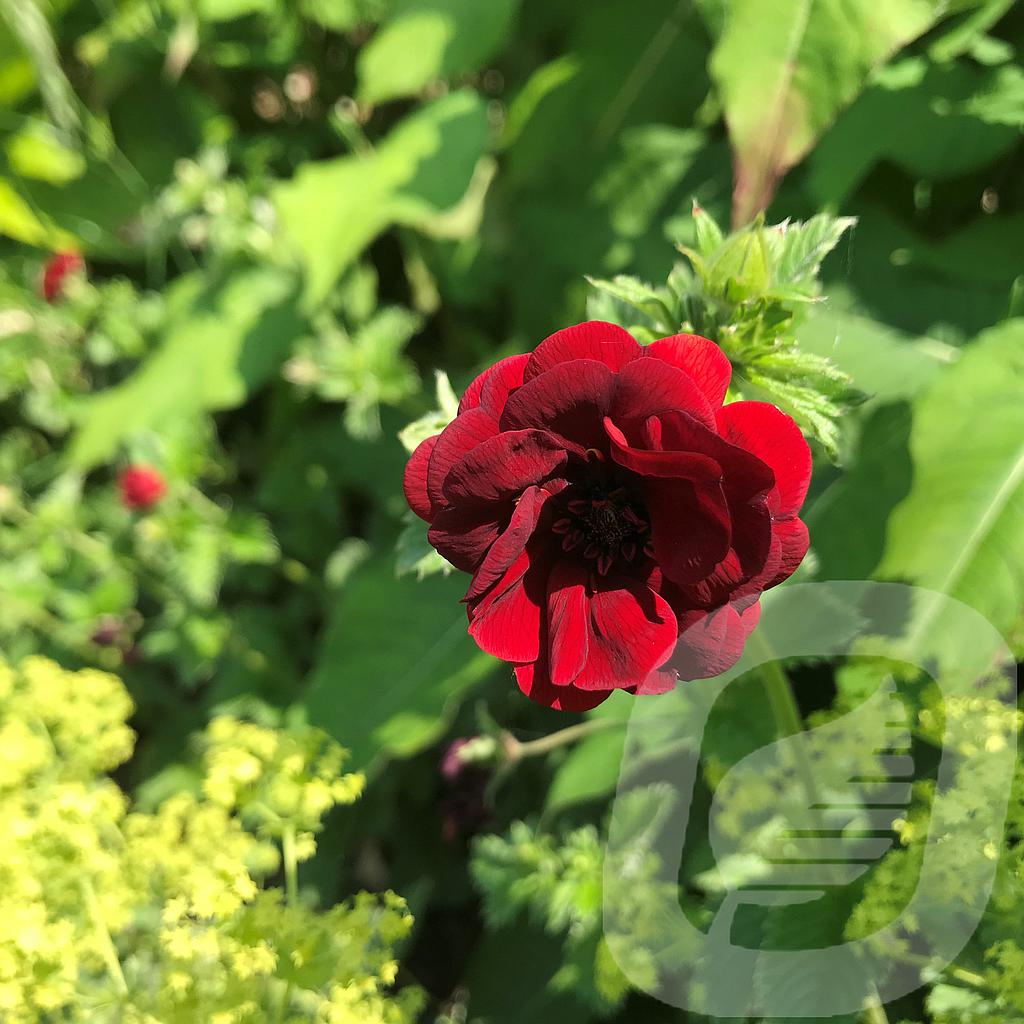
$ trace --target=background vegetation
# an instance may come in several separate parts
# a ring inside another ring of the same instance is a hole
[[[363,1004],[284,970],[222,959],[237,908],[181,911],[215,945],[187,970],[213,985],[221,1021],[307,1020],[400,1021],[423,1003],[425,1019],[493,1022],[681,1019],[628,987],[600,942],[601,826],[618,773],[629,701],[612,700],[581,720],[532,706],[466,635],[460,577],[438,572],[401,498],[402,428],[451,402],[440,367],[459,391],[480,368],[590,314],[664,334],[689,321],[722,342],[747,382],[802,417],[818,455],[809,514],[813,553],[803,578],[892,578],[944,590],[975,606],[1019,646],[1024,632],[1024,226],[1024,7],[1007,0],[749,0],[0,0],[0,650],[10,666],[41,654],[66,669],[116,671],[130,692],[137,741],[83,766],[74,742],[53,752],[73,767],[44,772],[45,784],[97,787],[107,801],[83,829],[106,845],[123,812],[105,773],[138,803],[142,831],[202,800],[204,766],[190,737],[227,720],[305,737],[303,718],[350,752],[346,768],[366,774],[360,802],[330,811],[291,894],[309,917],[285,926],[277,897],[245,895],[281,965],[289,927],[381,947],[334,981],[363,988]],[[1023,1021],[1024,799],[1018,790],[999,863],[998,895],[959,964],[887,1012],[891,1021]],[[161,986],[152,918],[172,895],[115,895],[86,921],[62,1000],[25,1011],[25,1021],[102,1020],[90,1002],[112,956]],[[819,944],[890,918],[912,887],[921,833],[909,825],[851,905],[832,909]],[[775,733],[757,680],[722,707],[705,751],[706,786]],[[794,666],[801,712],[828,715],[854,707],[876,684],[870,667]],[[801,263],[786,259],[759,228],[723,243],[711,224],[744,226],[765,209],[769,223],[842,213],[857,224],[821,219]],[[706,841],[684,865],[686,898],[698,918],[717,906]],[[167,492],[151,505],[125,507],[118,474],[140,464],[159,472]],[[11,897],[51,920],[69,914],[64,900],[22,876]],[[410,904],[383,903],[384,936],[373,939],[359,891],[399,891]],[[922,689],[908,699],[922,751],[935,749],[934,708]],[[98,986],[112,1020],[199,1020],[147,1003],[149,1017],[122,1016],[123,989]],[[86,264],[44,295],[43,271],[54,252],[81,252]],[[25,976],[20,937],[0,934],[0,983]],[[83,708],[82,747],[101,736],[115,690]],[[97,884],[128,871],[141,846],[123,864],[80,856],[76,870]],[[250,883],[288,891],[282,860],[245,867]],[[36,733],[49,705],[10,705],[9,683],[3,713]],[[276,972],[255,1009],[237,971]],[[11,803],[0,771],[0,820],[33,820],[39,809]],[[246,841],[232,806],[221,808],[214,833]],[[389,950],[406,932],[393,1004],[379,995],[395,976]],[[74,679],[30,660],[21,680]],[[485,737],[446,755],[453,738]],[[115,945],[96,939],[97,912]],[[11,763],[31,756],[5,743]]]

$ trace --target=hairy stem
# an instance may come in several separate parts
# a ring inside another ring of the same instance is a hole
[[[605,718],[591,719],[532,741],[520,742],[510,735],[506,735],[503,740],[510,760],[520,760],[527,757],[539,756],[563,746],[569,745],[594,733],[613,727],[621,727],[625,724],[619,720]]]

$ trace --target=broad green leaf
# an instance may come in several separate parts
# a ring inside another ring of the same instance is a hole
[[[498,48],[508,33],[520,0],[488,0],[482,3],[477,0],[399,0],[392,15],[360,52],[357,65],[360,101],[367,103],[377,103],[415,94],[432,81],[471,71],[483,65]]]
[[[969,51],[979,38],[1001,18],[1014,4],[1016,0],[986,0],[978,8],[968,14],[933,41],[929,48],[929,57],[938,62],[945,62]]]
[[[432,575],[420,582],[395,578],[392,558],[385,557],[366,564],[352,575],[333,609],[304,700],[311,722],[333,734],[352,754],[352,765],[360,769],[377,766],[383,758],[410,756],[439,739],[460,701],[494,669],[494,660],[479,651],[467,633],[466,614],[460,602],[467,581],[461,576]]]
[[[621,139],[621,156],[594,185],[593,197],[609,208],[611,226],[619,237],[638,237],[645,233],[664,209],[668,200],[690,170],[706,144],[706,137],[702,132],[682,130],[662,125],[646,125],[624,130]]]
[[[943,342],[926,338],[913,338],[869,318],[838,308],[830,301],[811,308],[798,331],[799,344],[804,351],[829,359],[852,379],[858,388],[877,399],[909,398],[928,386],[960,353]]]
[[[360,25],[379,21],[389,7],[389,0],[301,0],[300,6],[304,16],[336,32],[348,31]]]
[[[877,164],[886,161],[897,164],[910,174],[932,180],[953,178],[983,167],[1018,143],[1022,103],[1019,68],[982,68],[964,61],[942,66],[931,66],[921,57],[911,57],[889,67],[838,120],[807,160],[807,186],[818,203],[842,204]],[[914,132],[906,131],[907,124],[914,124]]]
[[[1016,65],[1009,65],[994,70],[990,81],[959,108],[962,112],[989,124],[1002,125],[1019,129],[1024,127],[1024,69]]]
[[[909,493],[914,468],[908,450],[912,411],[906,402],[895,401],[877,407],[862,427],[858,447],[845,472],[820,495],[804,516],[809,528],[819,577],[826,580],[869,579],[883,557],[888,522],[893,510]]]
[[[0,233],[27,244],[54,249],[73,247],[78,243],[74,235],[56,228],[45,214],[33,208],[8,181],[0,177]]]
[[[907,43],[924,33],[951,5],[941,0],[762,0],[736,0],[726,8],[725,21],[711,60],[711,74],[719,90],[736,158],[736,191],[733,220],[743,224],[768,205],[779,179],[809,151],[816,140],[864,87],[871,72]]]
[[[555,773],[548,791],[545,806],[545,813],[554,813],[574,804],[604,797],[614,790],[619,777],[626,735],[625,728],[611,727],[586,738],[572,749]]]
[[[1024,320],[1010,320],[979,337],[956,364],[915,404],[910,446],[914,475],[910,491],[890,519],[885,555],[878,570],[878,576],[919,585],[960,600],[984,615],[1004,636],[1018,623],[1024,603]],[[922,633],[937,623],[938,610],[926,600],[918,610],[915,629]],[[951,653],[955,653],[955,636],[948,637]],[[984,661],[985,652],[974,652]]]
[[[861,206],[851,257],[840,267],[833,265],[834,278],[827,290],[846,289],[857,297],[858,307],[880,321],[909,333],[964,341],[1002,319],[1008,312],[1011,282],[1021,273],[1020,241],[1024,223],[1024,212],[1014,211],[970,218],[960,230],[951,230],[938,239],[919,232],[902,219],[892,217],[883,203],[866,200]]]
[[[371,153],[304,165],[292,180],[277,187],[272,195],[286,235],[295,248],[305,269],[307,302],[313,306],[324,300],[342,272],[379,233],[395,222],[414,225],[456,205],[469,187],[475,166],[486,146],[488,127],[484,105],[473,92],[461,91],[443,98],[409,116]]]
[[[276,0],[197,0],[196,9],[201,20],[212,22],[224,22],[256,14],[268,15],[273,13],[277,6]]]
[[[46,125],[40,122],[29,122],[24,128],[13,135],[6,141],[5,150],[9,167],[16,175],[46,181],[52,184],[61,185],[80,177],[86,169],[86,162],[79,152],[62,145],[57,135]]]
[[[172,311],[161,346],[125,382],[82,401],[78,411],[79,425],[70,447],[69,463],[85,469],[109,459],[124,440],[134,433],[158,428],[162,423],[201,412],[236,407],[274,371],[290,346],[306,328],[296,308],[294,275],[273,267],[238,270],[222,282],[205,284],[202,274],[190,275],[178,280],[167,298]]]

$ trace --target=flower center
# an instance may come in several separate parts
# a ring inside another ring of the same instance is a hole
[[[555,521],[552,528],[555,533],[563,536],[562,547],[565,551],[579,551],[585,559],[594,561],[599,575],[606,575],[617,560],[632,564],[639,551],[651,555],[649,528],[643,509],[620,487],[609,490],[600,486],[595,486],[584,494],[573,497],[565,505],[564,514]]]

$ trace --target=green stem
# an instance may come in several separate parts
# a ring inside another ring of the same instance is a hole
[[[890,1024],[885,1008],[876,994],[869,1001],[865,1010],[865,1014],[868,1024]]]
[[[296,836],[294,824],[287,821],[283,826],[282,837],[282,855],[285,880],[285,895],[287,906],[295,908],[298,904],[298,862],[296,852]],[[277,1008],[276,1017],[277,1024],[282,1024],[286,1019],[294,989],[294,982],[290,979],[282,988],[280,1001]]]
[[[296,851],[296,837],[294,825],[289,822],[284,825],[282,837],[282,846],[285,880],[285,891],[287,903],[291,907],[297,906],[298,898],[297,860]]]
[[[113,982],[121,995],[126,996],[130,991],[120,963],[116,947],[104,920],[91,879],[84,877],[80,883],[86,907],[93,924],[100,946],[100,951]]]
[[[764,659],[759,669],[780,738],[792,738],[792,747],[812,814],[821,828],[822,823],[817,808],[821,801],[813,766],[805,746],[803,733],[804,725],[789,677],[768,641],[759,631],[754,631],[752,646]],[[889,1024],[887,1013],[874,985],[865,1004],[864,1011],[867,1024]]]
[[[622,727],[625,723],[620,720],[605,718],[597,718],[583,722],[532,741],[521,742],[509,735],[505,736],[504,741],[510,760],[520,760],[527,757],[540,756],[560,747],[568,745],[594,733],[613,727]]]
[[[768,641],[756,630],[751,639],[753,651],[760,653],[764,660],[759,669],[780,738],[792,737],[795,741],[792,745],[807,796],[812,806],[820,803],[819,794],[813,766],[804,744],[803,723],[789,678]]]

